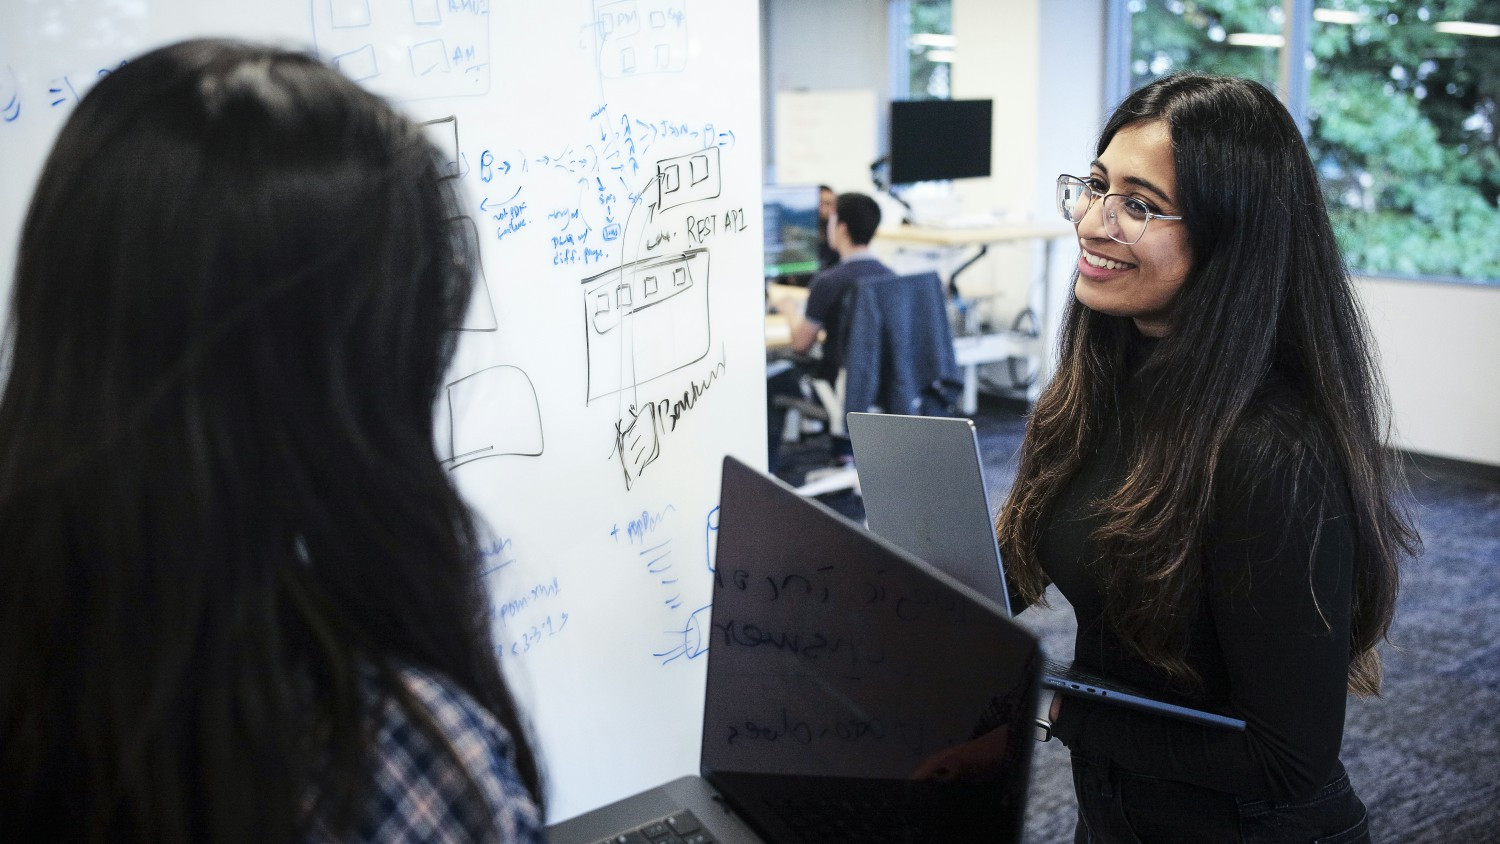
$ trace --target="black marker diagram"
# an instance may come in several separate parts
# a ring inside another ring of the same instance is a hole
[[[673,254],[653,256],[629,262],[618,268],[582,280],[588,356],[587,402],[624,391],[692,364],[707,356],[711,338],[709,315],[709,254],[701,247]],[[665,210],[719,196],[722,188],[721,162],[717,146],[657,161],[656,172],[643,194],[648,200],[648,221]]]
[[[440,97],[483,95],[490,90],[489,3],[485,0],[310,0],[313,39],[317,52],[353,80],[396,101],[407,101]]]
[[[449,430],[447,456],[440,455],[443,464],[450,469],[484,458],[512,455],[534,457],[543,454],[544,442],[537,394],[529,376],[517,366],[497,365],[486,368],[448,384],[444,393],[447,404]]]
[[[675,73],[683,71],[687,66],[688,44],[685,0],[594,0],[594,28],[597,35],[598,71],[603,78],[623,78],[646,74]]]
[[[716,147],[709,147],[697,152],[658,161],[655,181],[656,200],[654,204],[654,213],[659,213],[692,202],[716,198],[720,195],[722,187],[720,160],[720,150]]]
[[[582,280],[588,361],[587,396],[589,401],[626,390],[697,362],[708,354],[710,340],[708,284],[709,278],[709,256],[706,248],[695,248],[677,254],[647,258]]]
[[[456,116],[449,116],[442,118],[425,121],[421,124],[426,136],[441,153],[444,164],[443,174],[449,178],[457,178],[463,176],[462,157],[458,134],[458,122]]]
[[[468,311],[463,324],[457,328],[461,331],[490,332],[498,331],[498,322],[489,286],[480,255],[479,235],[476,223],[472,218],[465,216],[450,220],[454,227],[454,236],[467,242],[461,254],[472,256],[475,261],[474,274],[474,286]]]

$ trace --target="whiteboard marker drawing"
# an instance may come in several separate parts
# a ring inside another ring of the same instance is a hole
[[[706,518],[705,537],[705,548],[706,568],[712,574],[716,571],[716,557],[720,507],[716,503],[709,511]]]
[[[666,631],[667,635],[673,638],[673,646],[664,651],[654,652],[653,656],[661,659],[661,664],[666,665],[679,659],[693,660],[708,652],[709,646],[709,625],[711,614],[711,604],[695,610],[681,629]]]
[[[315,51],[361,85],[396,102],[455,96],[479,96],[489,93],[491,59],[489,3],[475,0],[410,0],[404,3],[387,0],[309,0],[311,27]]]
[[[684,204],[716,198],[720,195],[722,186],[719,147],[711,146],[692,153],[658,161],[657,168],[655,213],[660,213]]]
[[[630,489],[648,466],[660,456],[660,439],[663,432],[664,422],[658,417],[656,403],[649,403],[640,406],[632,405],[626,411],[629,421],[622,419],[615,421],[615,435],[611,458],[618,458],[626,490]]]
[[[474,269],[474,289],[464,323],[457,328],[461,331],[482,332],[493,332],[498,330],[498,322],[489,286],[480,255],[479,235],[476,223],[471,217],[464,216],[452,220],[456,236],[467,240],[467,254],[474,256],[477,263]]]
[[[597,38],[596,51],[599,76],[604,79],[618,79],[650,74],[679,73],[686,69],[688,54],[688,32],[685,0],[595,0],[594,30]]]
[[[448,414],[447,456],[439,455],[443,464],[451,470],[476,460],[502,456],[540,456],[544,450],[544,439],[537,396],[529,376],[517,366],[498,365],[483,369],[448,384],[444,392]]]
[[[646,258],[582,280],[587,358],[587,402],[618,393],[696,363],[707,355],[710,343],[708,284],[709,278],[708,250],[701,248],[665,256]]]
[[[0,119],[7,123],[11,123],[18,119],[21,113],[21,101],[20,90],[14,69],[7,65],[5,74],[0,77],[0,83],[4,83],[0,90],[0,101],[4,101],[0,106]]]
[[[462,158],[459,140],[458,121],[456,116],[450,116],[424,121],[421,125],[427,137],[439,151],[445,163],[444,175],[453,179],[464,175],[460,165]]]

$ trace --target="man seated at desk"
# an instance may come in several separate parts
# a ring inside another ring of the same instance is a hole
[[[799,376],[806,370],[817,378],[834,381],[843,363],[842,352],[831,339],[837,337],[846,293],[862,279],[894,274],[868,249],[881,220],[880,207],[872,197],[857,193],[846,193],[838,196],[828,224],[828,242],[840,257],[837,264],[818,273],[810,283],[806,299],[788,296],[771,302],[773,309],[787,317],[791,335],[790,349],[799,354],[807,354],[818,341],[820,331],[825,337],[820,357],[809,361],[806,369],[798,367],[779,374],[768,382],[768,431],[770,435],[770,463],[774,471],[785,415],[774,406],[776,395],[800,396]],[[843,460],[852,454],[847,440],[834,442],[834,459]]]
[[[880,207],[871,197],[856,193],[838,195],[828,226],[828,241],[839,256],[838,264],[818,273],[810,284],[805,303],[789,298],[771,303],[774,308],[788,317],[791,329],[791,348],[798,353],[809,353],[822,331],[830,338],[837,336],[844,296],[861,279],[894,274],[868,248],[881,219]],[[834,380],[842,363],[841,350],[825,344],[813,370],[815,377]]]

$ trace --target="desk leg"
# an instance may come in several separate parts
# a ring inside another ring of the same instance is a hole
[[[950,275],[948,285],[951,295],[957,299],[960,295],[957,283],[957,279],[959,275],[987,255],[988,248],[988,244],[981,244],[977,253],[971,257],[953,271]]]
[[[1035,328],[1038,340],[1038,364],[1036,376],[1028,393],[1035,392],[1028,396],[1029,403],[1034,404],[1041,391],[1050,380],[1053,374],[1055,363],[1052,359],[1054,344],[1048,340],[1050,300],[1050,266],[1055,244],[1054,238],[1043,238],[1042,273],[1040,281],[1041,294],[1037,309],[1037,324]]]
[[[977,411],[978,364],[965,364],[963,368],[963,384],[960,402],[960,411],[967,416],[973,416]]]

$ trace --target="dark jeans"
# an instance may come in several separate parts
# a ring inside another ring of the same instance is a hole
[[[1072,757],[1073,776],[1079,808],[1074,844],[1155,844],[1159,842],[1237,842],[1247,844],[1366,844],[1370,841],[1364,805],[1355,794],[1341,763],[1331,781],[1306,801],[1286,803],[1247,799],[1189,784],[1126,772],[1107,760],[1076,753]]]

